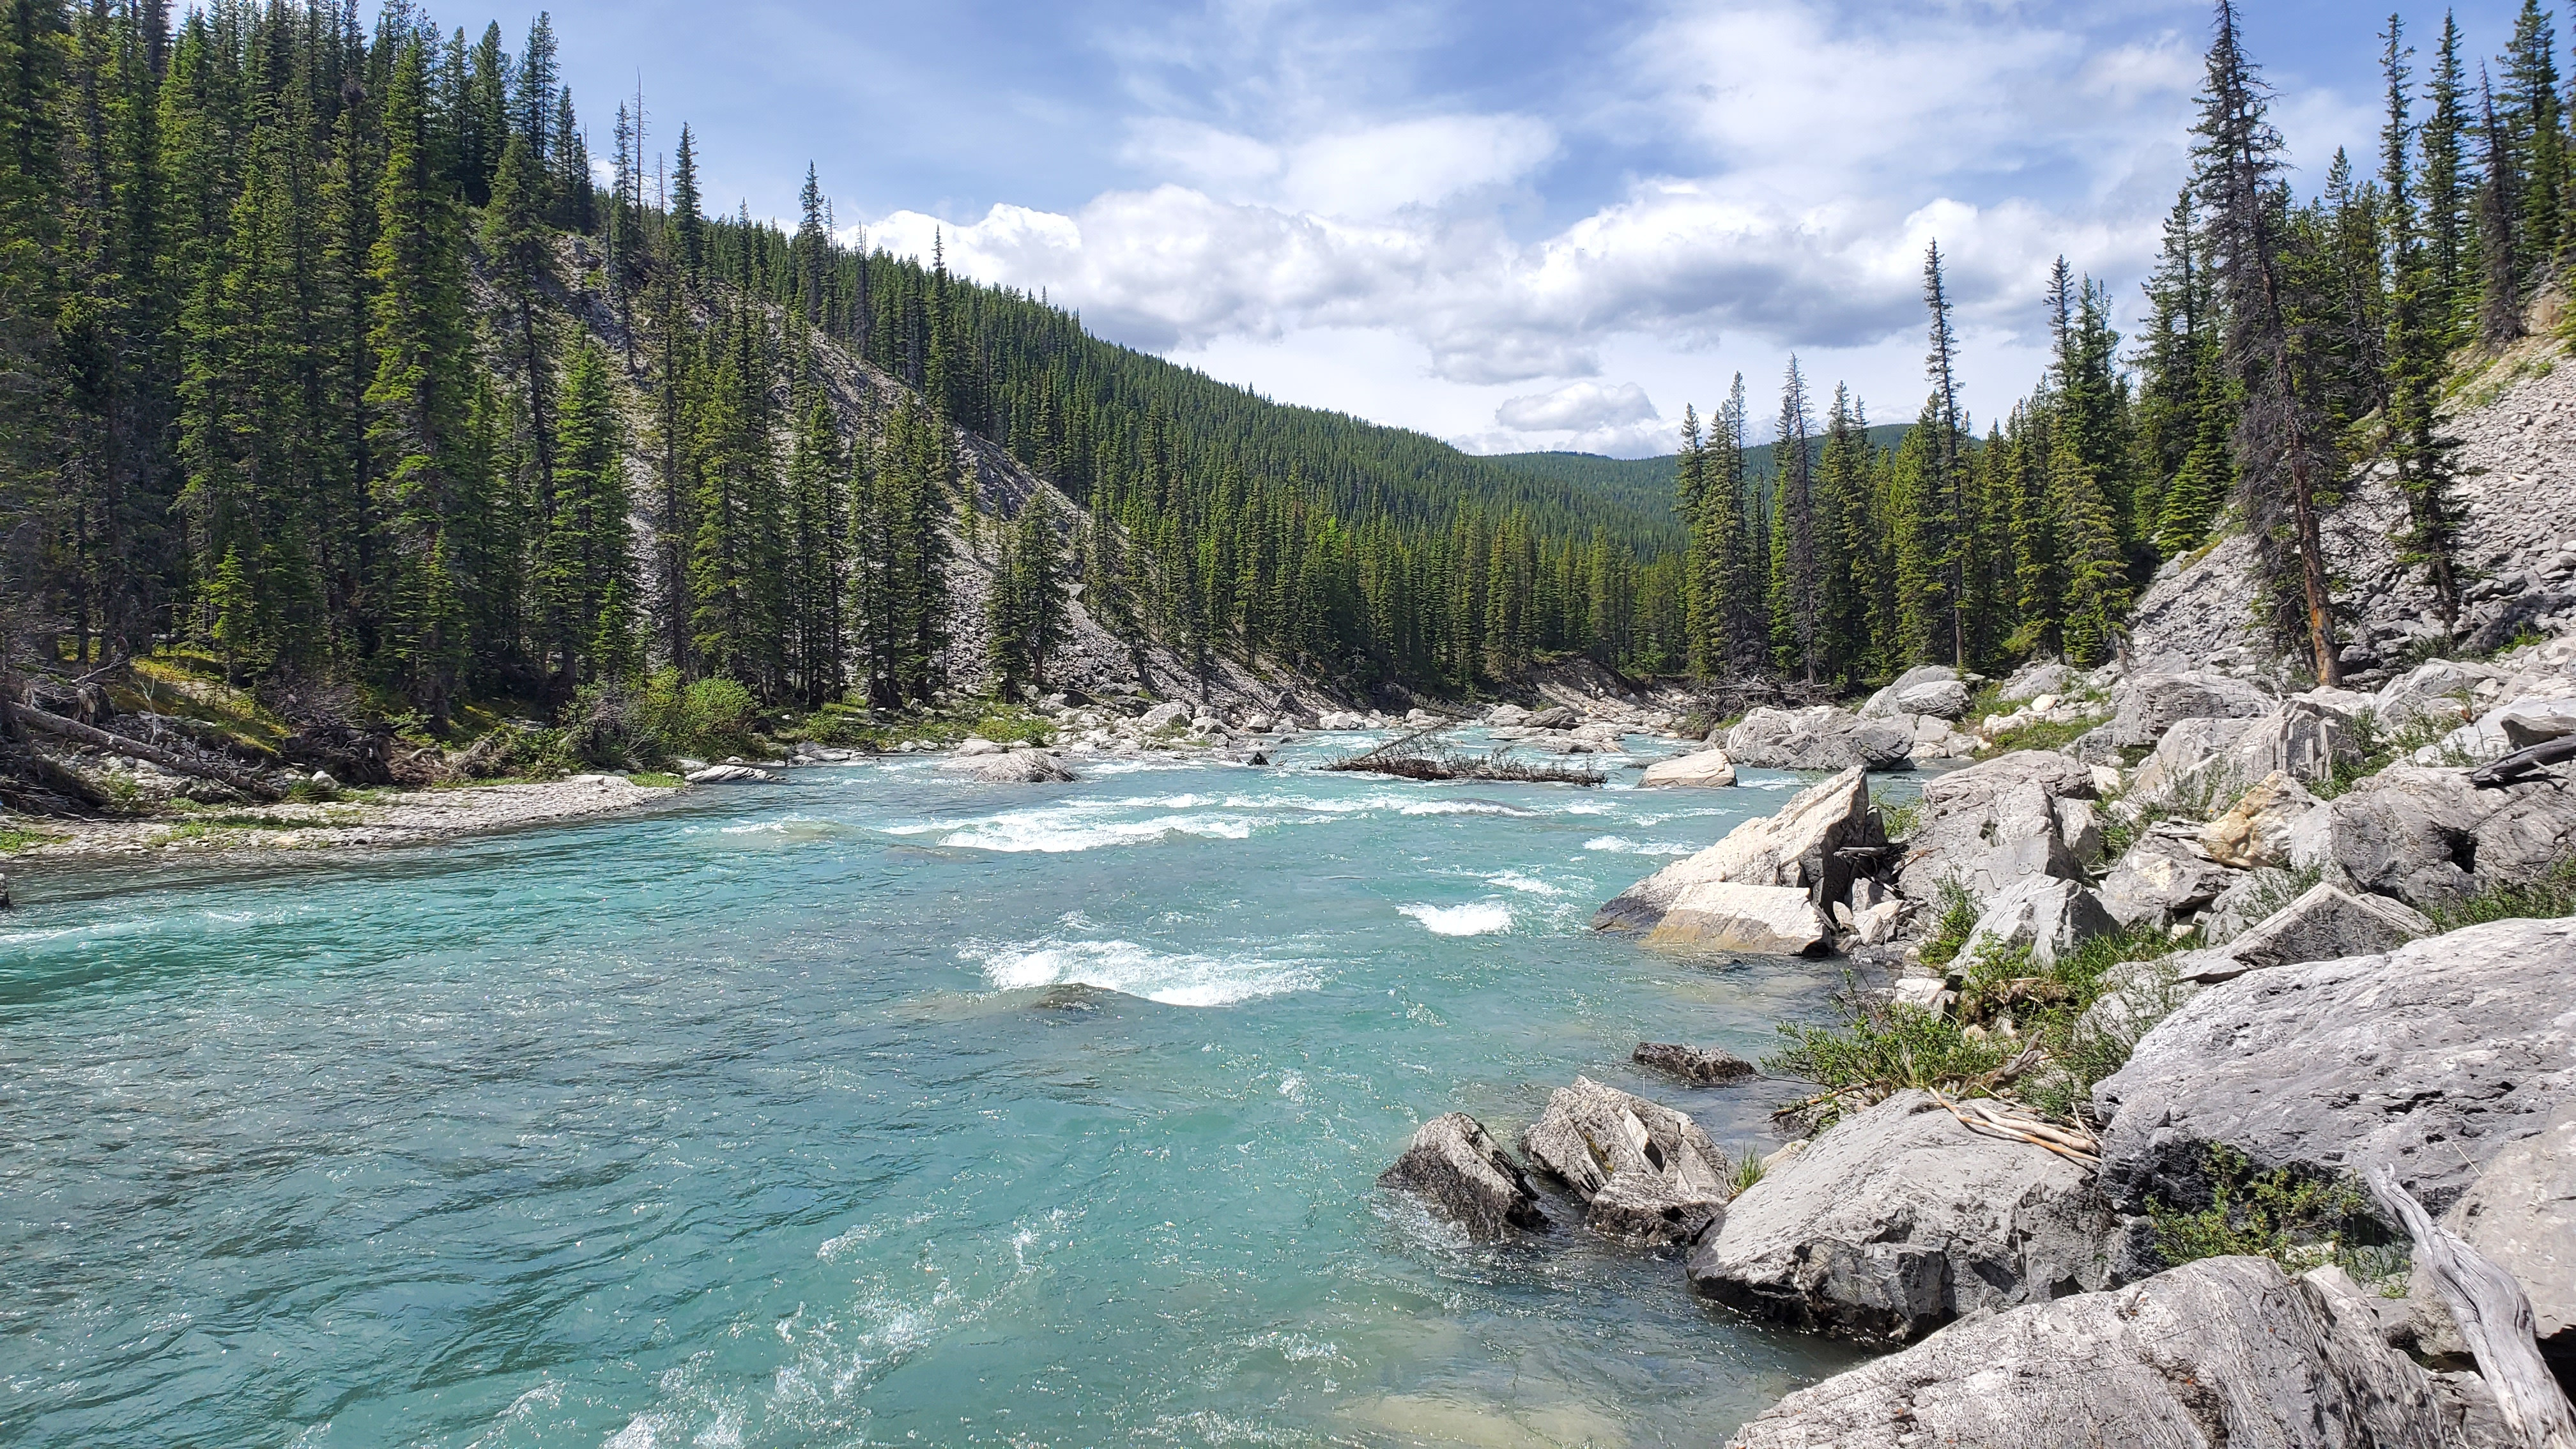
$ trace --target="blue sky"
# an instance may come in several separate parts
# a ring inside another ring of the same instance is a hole
[[[2038,376],[2043,275],[2059,252],[2134,300],[2182,171],[2208,7],[2151,0],[2068,6],[1989,0],[1880,5],[1801,0],[1685,4],[1481,3],[963,3],[887,5],[571,0],[551,6],[569,82],[596,139],[640,75],[657,151],[694,126],[709,204],[786,217],[811,159],[842,223],[899,250],[924,250],[937,226],[958,269],[1077,305],[1094,330],[1276,396],[1418,428],[1480,451],[1561,446],[1626,455],[1665,451],[1685,401],[1707,409],[1740,369],[1765,415],[1792,350],[1822,390],[1847,380],[1881,420],[1909,419],[1922,400],[1919,257],[1934,235],[1954,264],[1971,405],[1981,416],[2008,405]],[[2280,93],[2277,116],[2310,183],[2337,145],[2376,145],[2380,11],[2368,4],[2251,0],[2243,12],[2251,47]],[[2477,0],[2457,7],[2473,58],[2501,48],[2513,0]],[[2409,38],[2429,53],[2442,10],[2408,5]],[[497,12],[515,42],[533,10]]]

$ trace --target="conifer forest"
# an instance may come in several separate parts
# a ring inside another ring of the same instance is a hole
[[[2047,374],[2002,416],[1972,420],[1959,398],[1959,344],[1939,243],[1922,256],[1926,381],[1920,396],[1868,400],[1803,370],[1712,385],[1683,426],[1669,511],[1503,466],[1411,432],[1269,400],[1093,336],[1064,308],[877,248],[837,226],[812,172],[792,231],[701,194],[700,161],[723,138],[648,124],[642,96],[573,98],[545,18],[522,37],[443,26],[408,0],[365,15],[352,0],[223,0],[175,14],[163,0],[8,0],[0,58],[0,633],[62,664],[192,650],[237,680],[342,680],[438,726],[470,699],[541,711],[653,677],[729,680],[763,705],[909,708],[966,685],[1013,695],[1043,685],[1069,598],[1118,635],[1197,659],[1269,660],[1339,687],[1472,699],[1545,659],[1581,654],[1616,669],[1847,691],[1927,660],[1990,671],[2042,654],[2090,664],[2119,650],[2125,610],[2163,566],[2233,526],[2257,536],[2265,625],[2332,683],[2341,646],[2318,528],[2356,467],[2393,462],[2410,505],[2404,559],[2455,610],[2450,463],[2434,417],[2453,350],[2510,339],[2576,239],[2568,107],[2551,11],[2532,0],[2491,59],[2448,22],[2430,36],[2384,21],[2385,118],[2376,155],[2336,154],[2307,195],[2291,188],[2260,69],[2219,7],[2186,188],[2175,197],[2138,336],[2114,329],[2124,280],[2056,271],[2029,304],[2054,339]],[[951,558],[965,548],[997,558],[986,679],[944,678]],[[973,449],[998,449],[1071,503],[994,509],[970,482]],[[1893,447],[1872,442],[1871,422],[1911,422]]]

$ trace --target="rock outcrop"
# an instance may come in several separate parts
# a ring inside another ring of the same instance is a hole
[[[2199,843],[2212,861],[2232,869],[2247,870],[2288,865],[2292,826],[2321,803],[2289,773],[2276,769],[2265,776],[2199,834]]]
[[[1737,764],[1761,768],[1808,770],[1882,769],[1909,768],[1916,734],[1909,720],[1865,719],[1834,706],[1816,706],[1796,711],[1760,707],[1749,712],[1726,736],[1724,750]]]
[[[2026,949],[2034,967],[2052,967],[2088,942],[2117,930],[2118,925],[2092,890],[2074,881],[2047,877],[2028,877],[2007,888],[1987,905],[1958,954],[1962,961],[1974,961],[1989,951]]]
[[[1641,787],[1678,787],[1723,788],[1737,784],[1737,771],[1723,750],[1706,750],[1652,763],[1645,769],[1639,782]]]
[[[1068,783],[1078,778],[1048,751],[1029,749],[951,759],[941,768],[958,777],[988,784]]]
[[[2576,853],[2576,797],[2545,780],[2493,791],[2474,788],[2463,769],[2394,765],[2305,816],[2290,833],[2293,863],[2324,868],[2328,876],[2428,911],[2453,905],[2481,889],[2530,883],[2545,876]]]
[[[1702,1242],[1688,1264],[1693,1287],[1721,1301],[1793,1327],[1876,1343],[1909,1343],[1965,1312],[2032,1303],[2104,1285],[2109,1269],[2101,1248],[2115,1225],[2081,1168],[2038,1147],[1973,1134],[1927,1093],[1907,1090],[1840,1122],[1736,1199],[1716,1233]]]
[[[1695,928],[1684,922],[1667,939],[1690,939],[1689,933],[1740,913],[1775,921],[1790,903],[1783,899],[1707,889],[1721,885],[1783,889],[1796,892],[1817,912],[1847,897],[1856,868],[1843,852],[1878,844],[1879,830],[1862,771],[1855,766],[1802,792],[1773,816],[1741,823],[1716,845],[1662,869],[1627,889],[1595,913],[1594,928],[1654,932],[1673,913],[1687,909],[1703,923]],[[1805,929],[1803,917],[1787,923],[1792,931]]]
[[[1501,1239],[1514,1231],[1544,1231],[1549,1226],[1537,1198],[1518,1165],[1473,1117],[1452,1111],[1421,1125],[1398,1160],[1377,1178],[1380,1185],[1417,1196],[1433,1213],[1463,1225],[1473,1237]]]
[[[2248,681],[2200,669],[2170,672],[2139,672],[2121,680],[2112,690],[2111,742],[2124,748],[2155,745],[2168,729],[2182,720],[2200,718],[2252,718],[2271,714],[2278,702]]]
[[[1791,956],[1808,954],[1829,944],[1834,925],[1803,887],[1706,882],[1685,887],[1645,937],[1648,944],[1659,947]]]
[[[1587,1224],[1605,1236],[1638,1244],[1689,1244],[1723,1215],[1729,1177],[1725,1158],[1690,1116],[1579,1076],[1572,1086],[1554,1091],[1540,1120],[1525,1131],[1521,1150],[1535,1165],[1564,1181],[1588,1205]]]
[[[2204,985],[2229,980],[2253,970],[2386,952],[2434,932],[2434,923],[2401,903],[2384,897],[2348,893],[2328,882],[2321,882],[2258,923],[2217,946],[2175,955],[2169,962],[2178,979]]]
[[[2022,1307],[1944,1332],[1921,1344],[1795,1393],[1738,1431],[1735,1449],[1912,1449],[1972,1444],[1982,1449],[2097,1449],[2101,1446],[2155,1446],[2159,1449],[2450,1449],[2459,1442],[2428,1374],[2380,1341],[2370,1306],[2348,1290],[2313,1279],[2291,1280],[2267,1258],[2229,1257],[2202,1260],[2127,1288]]]
[[[2198,842],[2196,830],[2187,835],[2159,827],[2140,838],[2109,868],[2098,890],[2104,909],[2123,927],[2145,924],[2161,929],[2186,920],[2216,900],[2232,884],[2232,873],[2213,862]]]
[[[2563,1385],[2576,1381],[2576,1106],[2564,1107],[2537,1132],[2498,1151],[2460,1199],[2443,1215],[2442,1223],[2515,1278],[2531,1301],[2537,1343]],[[2409,1298],[2421,1301],[2433,1296],[2420,1266]]]
[[[2282,1169],[2326,1179],[2383,1161],[2436,1214],[2461,1197],[2488,1159],[2576,1100],[2576,995],[2569,992],[2568,962],[2576,959],[2576,920],[2504,921],[2412,942],[2391,952],[2254,971],[2200,993],[2146,1035],[2122,1069],[2095,1088],[2095,1114],[2109,1123],[2102,1140],[2102,1189],[2124,1212],[2143,1212],[2149,1200],[2195,1209],[2208,1203],[2210,1148],[2232,1148],[2256,1174]]]

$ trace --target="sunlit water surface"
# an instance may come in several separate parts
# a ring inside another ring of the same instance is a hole
[[[1372,1182],[1422,1119],[1463,1108],[1510,1140],[1578,1072],[1681,1105],[1727,1147],[1759,1142],[1783,1087],[1696,1091],[1636,1075],[1625,1057],[1645,1037],[1765,1051],[1775,1021],[1821,1011],[1831,963],[1668,959],[1584,929],[1593,907],[1644,873],[1782,801],[1792,778],[1758,772],[1720,793],[1417,784],[1302,769],[1352,743],[1326,738],[1290,750],[1286,767],[1093,765],[1078,785],[996,788],[945,780],[926,759],[803,771],[781,786],[695,790],[645,814],[292,869],[19,873],[20,912],[0,919],[0,1395],[0,1440],[23,1445],[554,1445],[1708,1443],[1842,1357],[1691,1298],[1677,1256],[1618,1249],[1565,1230],[1536,1245],[1476,1246]]]

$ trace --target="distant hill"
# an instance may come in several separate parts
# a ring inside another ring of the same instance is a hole
[[[1485,461],[1522,473],[1567,484],[1616,507],[1651,516],[1667,513],[1673,508],[1678,454],[1628,460],[1577,452],[1532,452],[1489,456]],[[1893,449],[1902,439],[1912,424],[1879,424],[1868,428],[1869,441],[1877,448]],[[1772,443],[1747,448],[1748,476],[1761,477],[1772,473]],[[1811,453],[1821,447],[1820,437],[1811,443]]]

